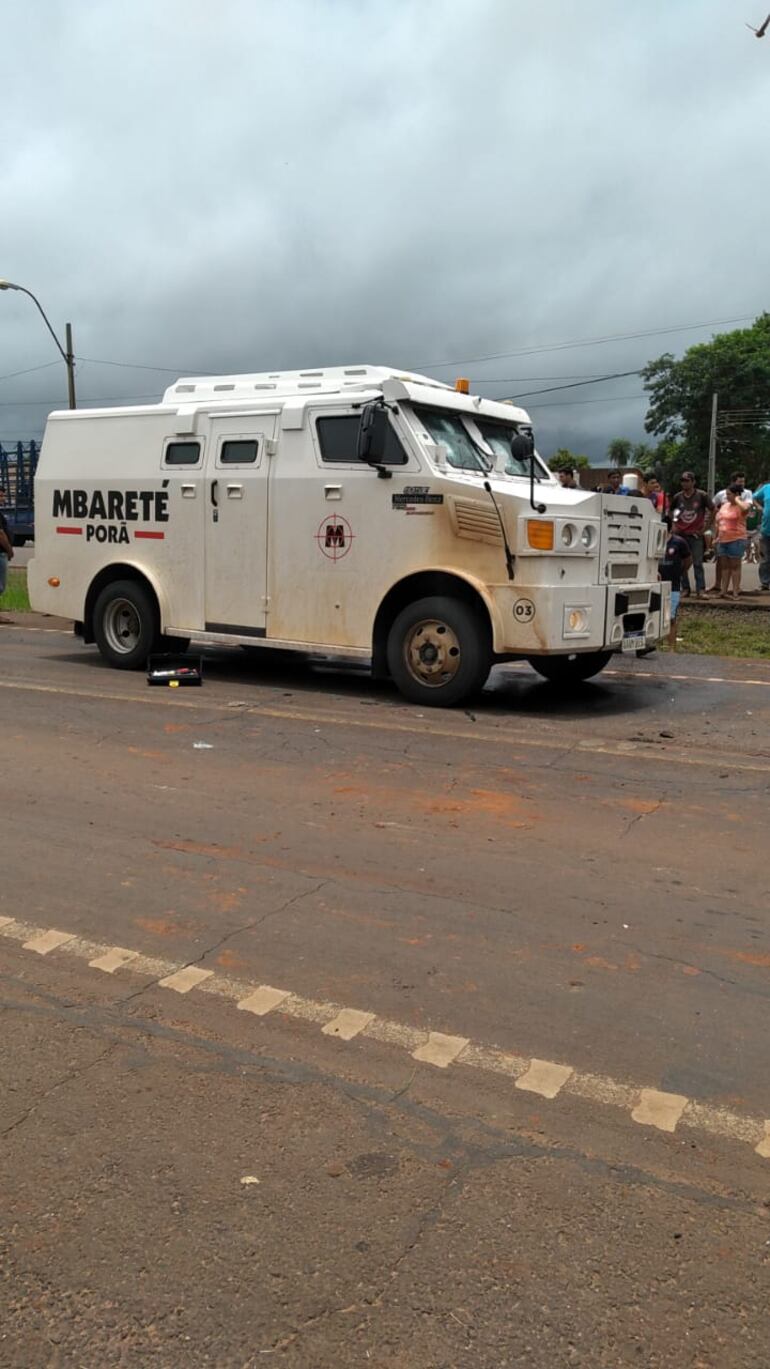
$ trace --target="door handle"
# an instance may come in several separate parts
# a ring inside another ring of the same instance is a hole
[[[195,498],[196,492],[196,486],[192,483],[181,483],[181,491],[182,497]]]
[[[342,497],[342,486],[339,484],[328,484],[324,486],[325,499],[330,500],[340,500]]]
[[[241,484],[233,483],[226,486],[228,499],[241,499],[243,496],[243,487]]]
[[[214,508],[218,507],[217,491],[218,485],[218,480],[214,479],[211,484],[211,502]]]

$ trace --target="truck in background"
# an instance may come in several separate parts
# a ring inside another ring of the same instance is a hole
[[[5,495],[4,515],[10,528],[14,545],[22,547],[28,541],[34,540],[34,480],[39,457],[40,445],[33,440],[27,443],[20,441],[9,446],[0,444],[0,487]]]
[[[596,676],[616,653],[646,653],[670,627],[669,587],[657,579],[666,530],[647,499],[562,488],[537,455],[527,412],[411,372],[361,364],[299,372],[184,378],[171,385],[158,405],[50,414],[37,476],[36,551],[28,570],[32,608],[76,620],[76,631],[117,668],[139,669],[160,645],[179,649],[182,642],[265,647],[371,662],[375,675],[391,677],[405,697],[422,705],[456,705],[481,687],[495,661],[526,659],[545,678],[567,684]]]

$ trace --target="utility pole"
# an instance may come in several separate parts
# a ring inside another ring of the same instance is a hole
[[[65,326],[65,343],[66,347],[65,364],[67,369],[68,399],[69,408],[73,410],[76,408],[75,378],[74,371],[74,358],[72,332],[71,324],[68,321]]]
[[[716,454],[718,399],[718,395],[715,391],[712,396],[712,407],[708,457],[708,471],[707,491],[712,499],[715,493],[716,477]]]

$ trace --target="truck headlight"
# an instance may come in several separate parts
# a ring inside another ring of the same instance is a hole
[[[590,636],[591,606],[582,606],[566,605],[563,611],[563,638],[573,638]]]
[[[577,542],[578,532],[576,525],[569,523],[565,523],[561,529],[561,542],[565,548],[570,548]]]
[[[597,539],[597,533],[595,528],[591,525],[585,525],[582,530],[580,536],[580,541],[583,547],[587,550],[591,550],[596,545]]]

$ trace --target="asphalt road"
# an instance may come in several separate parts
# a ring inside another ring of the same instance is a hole
[[[626,663],[570,695],[558,694],[524,667],[503,667],[471,710],[420,712],[358,671],[211,654],[202,690],[163,691],[103,666],[95,652],[57,631],[0,626],[0,706],[5,784],[0,895],[0,1166],[0,1363],[12,1365],[376,1365],[408,1369],[642,1365],[719,1369],[767,1365],[770,1245],[770,1083],[768,1076],[767,800],[770,771],[770,666],[698,657]]]

